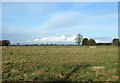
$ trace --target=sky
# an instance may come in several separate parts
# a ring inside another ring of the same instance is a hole
[[[117,38],[118,36],[118,3],[116,2],[3,2],[2,5],[2,34],[2,39],[9,40],[10,40],[12,44],[20,43],[21,44],[47,44],[45,43],[54,44],[75,44],[75,38],[78,33],[82,34],[84,38],[86,37],[95,39],[96,42],[111,42],[113,38]]]

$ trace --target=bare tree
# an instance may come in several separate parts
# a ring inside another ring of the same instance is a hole
[[[79,46],[81,42],[83,38],[83,37],[79,32],[75,39],[76,42]]]

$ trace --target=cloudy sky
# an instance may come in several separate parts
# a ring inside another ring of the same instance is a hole
[[[118,3],[116,2],[5,2],[3,3],[2,4],[2,39],[6,39],[11,41],[13,45],[14,44],[18,42],[21,44],[25,44],[29,43],[30,44],[32,43],[45,44],[48,42],[49,44],[53,43],[66,44],[75,44],[75,40],[74,42],[75,36],[79,33],[81,33],[84,37],[96,39],[96,42],[111,42],[112,38],[118,37]]]

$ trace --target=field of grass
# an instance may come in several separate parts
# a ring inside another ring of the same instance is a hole
[[[2,67],[3,81],[117,81],[118,79],[118,48],[113,46],[97,46],[96,48],[92,48],[80,46],[10,46],[6,47],[2,47]]]

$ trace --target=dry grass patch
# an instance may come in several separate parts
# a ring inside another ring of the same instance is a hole
[[[119,77],[117,77],[118,73],[116,68],[119,68],[117,67],[118,57],[118,48],[111,46],[97,46],[97,48],[93,49],[88,49],[88,47],[76,46],[32,46],[21,46],[17,47],[9,46],[10,47],[3,48],[2,52],[3,68],[2,66],[3,72],[3,81],[22,80],[30,81],[37,80],[43,81],[48,80],[48,81],[52,80],[61,79],[68,75],[72,70],[74,68],[81,64],[84,65],[88,64],[92,66],[81,67],[77,70],[71,74],[71,76],[66,80],[78,81],[82,81],[91,79],[97,81],[101,81],[101,80],[105,81],[109,79],[114,80],[115,80]]]
[[[61,79],[62,78],[65,76],[60,73],[58,73],[57,72],[56,77]]]
[[[11,73],[19,73],[21,72],[17,69],[11,69]]]
[[[106,68],[103,66],[95,66],[91,68],[93,69],[92,70],[96,71],[103,70]]]
[[[34,76],[35,76],[46,73],[44,70],[37,70],[31,74],[33,75]]]

